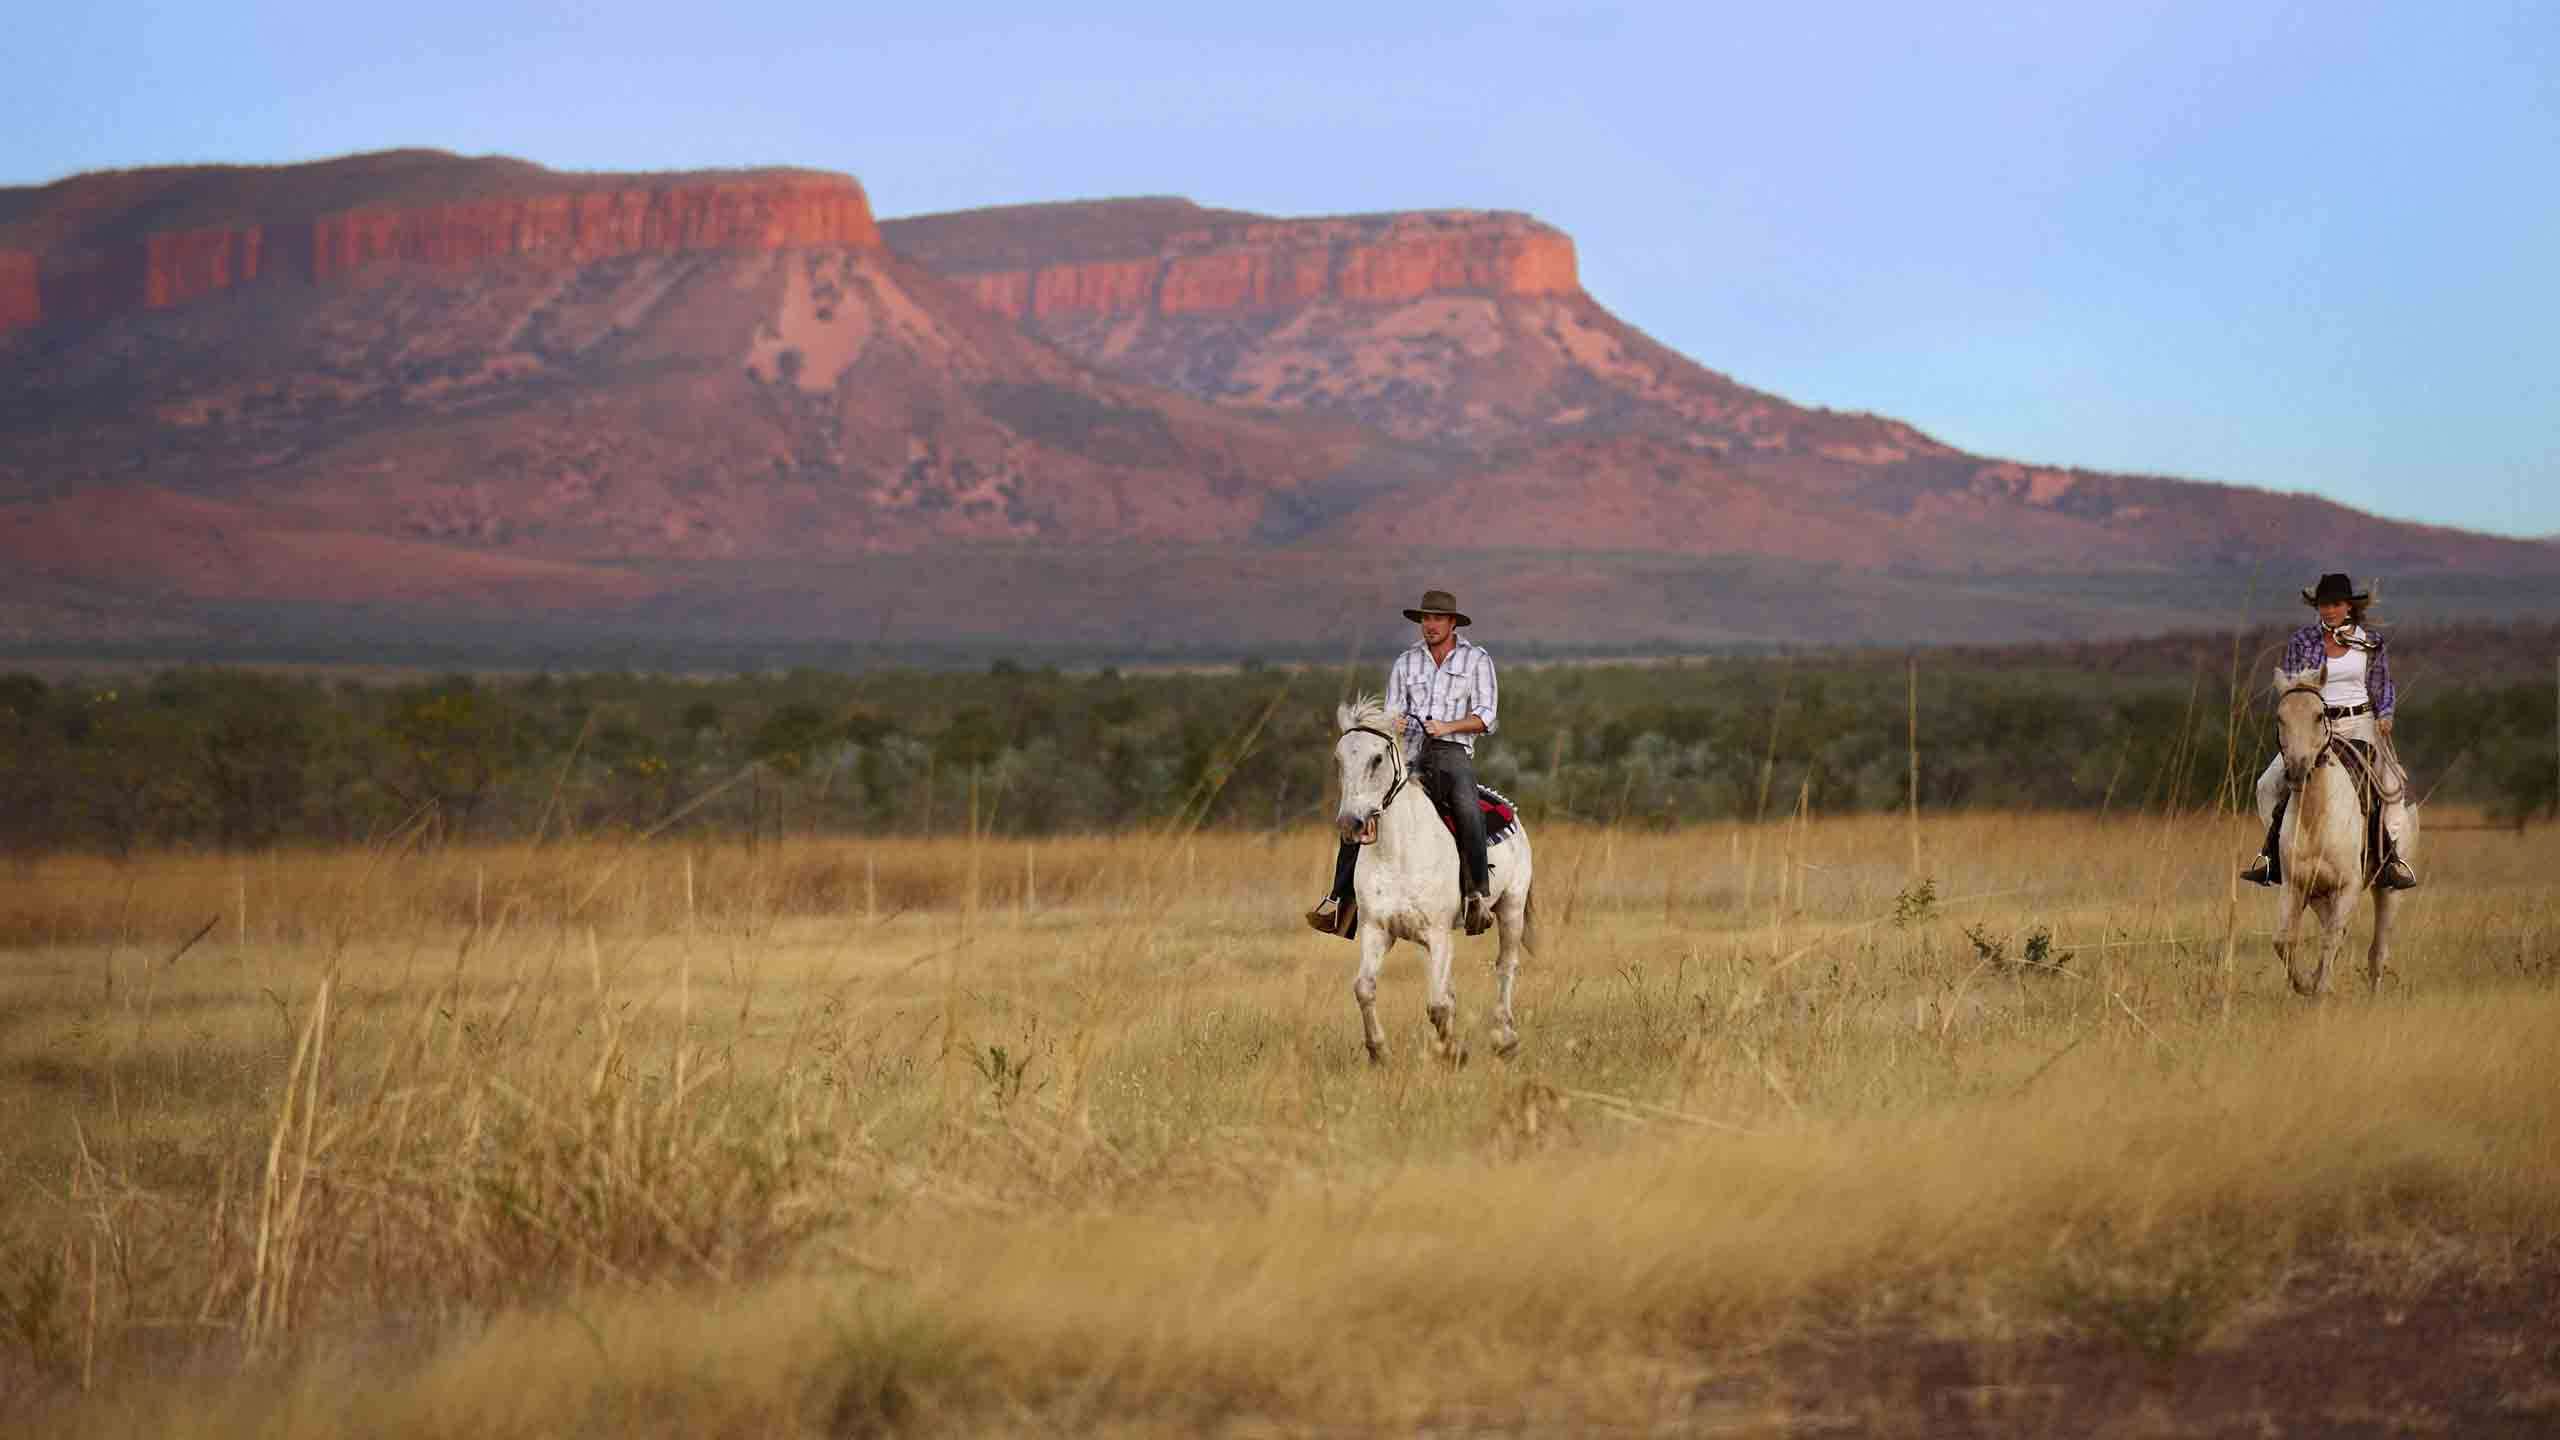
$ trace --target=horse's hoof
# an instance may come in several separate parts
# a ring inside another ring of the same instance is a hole
[[[1375,1042],[1371,1042],[1366,1045],[1367,1056],[1372,1066],[1383,1066],[1386,1062],[1386,1049],[1384,1045]]]
[[[1493,1044],[1493,1052],[1497,1058],[1507,1061],[1515,1057],[1520,1047],[1520,1038],[1515,1034],[1497,1037]]]

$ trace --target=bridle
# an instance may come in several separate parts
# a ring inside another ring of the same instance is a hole
[[[1385,741],[1394,766],[1394,778],[1389,788],[1370,818],[1382,816],[1385,810],[1392,805],[1409,778],[1409,769],[1404,759],[1403,744],[1399,738],[1375,727],[1355,724],[1344,731],[1343,736],[1355,733],[1368,733]]]
[[[2326,763],[2336,744],[2334,724],[2327,715],[2327,708],[2321,687],[2315,683],[2290,686],[2278,695],[2276,705],[2279,710],[2286,700],[2296,695],[2308,695],[2318,704],[2321,733],[2321,743],[2303,777],[2288,776],[2287,783],[2289,788],[2298,790],[2307,778],[2308,771]]]
[[[2349,777],[2369,785],[2380,785],[2381,774],[2367,757],[2353,747],[2342,744],[2335,732],[2335,720],[2331,717],[2320,686],[2316,684],[2293,685],[2278,695],[2276,703],[2279,707],[2287,699],[2296,694],[2308,695],[2320,702],[2321,744],[2301,779],[2287,776],[2288,789],[2299,790],[2308,778],[2308,772],[2328,763],[2333,756],[2345,755],[2351,768],[2362,773]]]

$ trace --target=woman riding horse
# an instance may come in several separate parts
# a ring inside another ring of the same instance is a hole
[[[2383,637],[2366,626],[2372,591],[2358,591],[2347,573],[2327,573],[2301,595],[2319,618],[2293,633],[2278,667],[2279,676],[2316,672],[2332,739],[2354,745],[2381,792],[2383,855],[2373,883],[2385,889],[2414,889],[2419,880],[2402,854],[2408,821],[2407,780],[2392,743],[2396,697]],[[2279,841],[2289,792],[2280,753],[2259,777],[2256,792],[2259,811],[2270,823],[2262,852],[2240,878],[2272,887],[2282,882]]]

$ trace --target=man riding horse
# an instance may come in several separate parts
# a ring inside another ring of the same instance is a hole
[[[1496,729],[1498,693],[1494,662],[1484,649],[1456,633],[1472,620],[1457,608],[1452,592],[1434,589],[1425,592],[1419,605],[1402,612],[1418,626],[1419,640],[1391,663],[1385,695],[1387,712],[1395,717],[1411,771],[1454,823],[1460,856],[1466,934],[1482,934],[1493,922],[1485,824],[1471,762],[1476,739]],[[1331,893],[1305,916],[1311,928],[1348,937],[1355,922],[1351,900],[1360,842],[1346,838],[1338,849]]]
[[[2384,638],[2366,625],[2371,589],[2359,591],[2346,573],[2327,573],[2301,595],[2318,619],[2292,633],[2277,671],[2278,676],[2316,674],[2332,739],[2355,747],[2379,794],[2382,848],[2373,883],[2384,889],[2414,889],[2419,880],[2402,853],[2407,832],[2407,780],[2392,742],[2397,692],[2388,667]],[[2289,792],[2281,753],[2260,776],[2255,790],[2260,813],[2270,823],[2262,852],[2240,878],[2268,887],[2281,883],[2280,840]]]

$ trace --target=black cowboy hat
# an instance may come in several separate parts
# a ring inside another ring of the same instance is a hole
[[[1471,623],[1470,617],[1457,610],[1453,594],[1445,590],[1432,589],[1425,591],[1418,607],[1405,609],[1402,614],[1409,620],[1418,622],[1427,615],[1437,614],[1452,616],[1457,625],[1463,627]]]
[[[2315,588],[2302,590],[2301,595],[2306,604],[2317,605],[2334,601],[2343,601],[2353,604],[2364,604],[2371,600],[2371,587],[2358,591],[2349,575],[2344,573],[2325,573],[2320,578]]]

